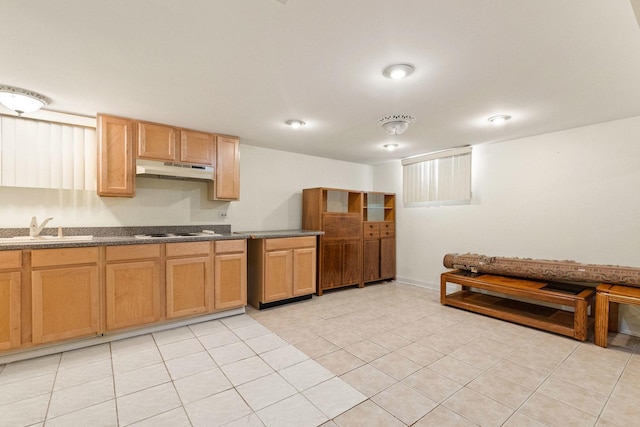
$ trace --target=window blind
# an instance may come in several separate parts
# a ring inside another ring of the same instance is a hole
[[[97,145],[95,127],[91,127],[40,120],[36,120],[12,116],[0,116],[0,186],[84,190],[96,190]]]
[[[471,199],[471,146],[427,154],[413,157],[402,160],[403,170],[403,202],[409,206],[421,206],[469,203]]]

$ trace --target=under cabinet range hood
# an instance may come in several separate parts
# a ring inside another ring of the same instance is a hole
[[[136,175],[144,177],[153,177],[169,179],[195,180],[210,181],[214,181],[214,168],[211,166],[206,166],[186,164],[140,159],[136,159]]]

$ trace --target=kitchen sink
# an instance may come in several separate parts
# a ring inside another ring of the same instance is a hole
[[[93,235],[83,235],[79,236],[37,236],[33,237],[29,236],[17,236],[9,238],[0,238],[0,244],[30,244],[57,243],[70,242],[89,241],[93,239]]]

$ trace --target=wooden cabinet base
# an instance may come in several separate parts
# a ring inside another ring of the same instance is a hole
[[[589,328],[595,323],[593,317],[588,315],[590,309],[593,314],[595,288],[558,284],[548,282],[484,274],[474,274],[464,271],[455,270],[441,275],[441,304],[447,305],[490,316],[500,319],[568,336],[586,342]],[[457,284],[463,288],[459,291],[447,295],[446,283]],[[573,307],[574,312],[537,304],[538,301],[555,305]],[[471,290],[476,289],[498,293],[500,297]],[[514,298],[526,299],[532,302],[523,302]]]

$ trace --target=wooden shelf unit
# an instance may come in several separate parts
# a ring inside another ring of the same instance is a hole
[[[487,274],[476,274],[460,270],[455,270],[441,274],[441,304],[459,308],[500,319],[568,336],[586,342],[589,328],[594,324],[593,316],[595,288],[576,286],[576,294],[559,290],[543,289],[547,287],[554,287],[554,282],[524,279]],[[460,285],[463,289],[447,295],[447,283]],[[558,306],[572,307],[574,311],[537,304],[537,301]],[[478,292],[471,289],[478,289],[498,293],[499,296]],[[518,299],[527,299],[527,303]]]

